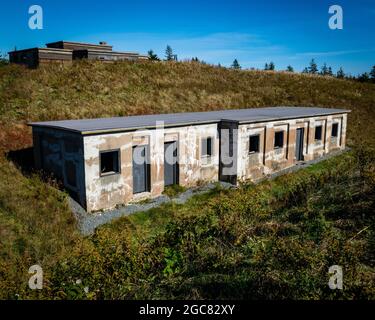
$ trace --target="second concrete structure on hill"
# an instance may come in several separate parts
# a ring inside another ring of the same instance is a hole
[[[62,41],[55,42],[46,44],[46,48],[33,48],[21,50],[16,50],[8,53],[9,57],[11,63],[23,64],[31,68],[35,68],[42,64],[49,63],[60,63],[64,64],[71,63],[72,60],[85,58],[91,60],[99,60],[105,62],[110,62],[128,60],[135,61],[148,59],[148,57],[135,52],[117,52],[112,50],[113,47],[104,42],[100,42],[99,44],[91,44],[78,42]]]

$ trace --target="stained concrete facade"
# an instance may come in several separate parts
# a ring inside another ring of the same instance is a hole
[[[249,110],[248,117],[241,115],[240,119],[235,118],[243,111],[232,111],[218,116],[232,116],[233,119],[217,119],[218,114],[212,113],[195,113],[188,117],[180,116],[183,121],[179,122],[179,114],[167,115],[162,123],[150,124],[157,116],[138,117],[115,118],[107,123],[124,123],[129,127],[103,125],[100,129],[100,119],[86,120],[80,123],[72,121],[32,123],[33,129],[35,160],[37,167],[52,173],[62,180],[66,188],[88,212],[109,209],[119,205],[161,195],[165,187],[165,146],[170,142],[176,142],[177,174],[176,183],[187,187],[196,185],[202,182],[227,181],[235,184],[239,181],[256,180],[279,170],[295,165],[300,161],[316,159],[332,151],[345,148],[347,117],[348,110],[324,109],[305,111],[310,108],[293,109],[289,107],[285,115],[268,120],[273,108],[265,108],[268,117],[258,115],[260,109]],[[148,186],[144,191],[135,193],[134,166],[135,149],[144,146],[147,151],[147,168]],[[112,152],[117,156],[112,160],[119,164],[113,172],[102,173],[103,153]],[[250,136],[257,136],[258,145],[255,151],[250,151]],[[283,136],[282,146],[275,147],[275,132],[281,132],[278,136]],[[299,143],[296,143],[296,133],[299,128],[304,128]],[[319,139],[316,139],[316,128],[321,126]],[[300,159],[296,159],[296,147],[300,152]]]
[[[296,129],[300,128],[304,128],[303,143],[303,160],[307,161],[316,159],[332,151],[341,150],[345,148],[347,118],[347,114],[332,115],[321,117],[313,117],[260,123],[239,125],[238,130],[237,167],[237,180],[245,180],[249,179],[256,180],[274,172],[295,165],[298,161],[295,154],[296,150]],[[256,153],[249,153],[249,137],[256,134],[260,134],[260,151]],[[274,148],[275,131],[283,131],[284,135],[284,144],[282,148]],[[322,140],[315,140],[315,128],[322,125]],[[338,137],[331,137],[332,123],[338,123]]]
[[[66,49],[44,48],[33,48],[29,49],[21,50],[9,52],[9,59],[10,63],[13,63],[25,65],[30,68],[35,68],[40,65],[52,63],[57,63],[67,65],[71,64],[72,60],[72,50]]]
[[[164,143],[170,141],[177,141],[179,172],[179,184],[183,186],[193,186],[199,181],[217,181],[219,169],[219,141],[217,137],[217,124],[190,126],[166,129],[142,130],[131,132],[88,136],[84,138],[84,155],[87,210],[94,211],[114,206],[118,204],[159,196],[164,191]],[[140,145],[147,145],[150,149],[150,190],[142,193],[133,194],[132,155],[132,148]],[[117,150],[120,149],[121,169],[119,174],[100,177],[99,172],[99,152],[107,150]],[[213,153],[212,157],[201,157],[201,139],[209,136],[214,139]]]

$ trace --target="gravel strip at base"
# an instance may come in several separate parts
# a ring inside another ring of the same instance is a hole
[[[97,213],[87,213],[76,201],[69,197],[69,204],[72,211],[78,222],[79,231],[84,235],[89,235],[93,233],[96,228],[117,218],[140,212],[147,211],[153,208],[159,207],[160,205],[173,202],[177,204],[183,204],[191,198],[196,195],[205,193],[219,186],[224,189],[234,188],[237,187],[225,182],[217,182],[215,183],[209,183],[203,186],[191,188],[186,191],[181,193],[175,197],[171,198],[165,195],[162,195],[144,202],[120,206],[117,208]],[[330,153],[318,159],[299,163],[293,167],[287,168],[255,181],[256,184],[266,179],[272,179],[284,174],[294,172],[319,162],[338,155],[349,150],[349,148],[346,149]]]
[[[320,162],[331,158],[346,152],[350,151],[350,148],[345,148],[344,150],[340,150],[334,151],[319,158],[313,160],[307,161],[302,161],[291,167],[287,168],[266,176],[254,182],[258,183],[264,180],[269,179],[273,179],[281,175],[298,171],[299,170]]]
[[[175,197],[171,198],[165,195],[150,199],[146,202],[142,202],[138,203],[121,206],[114,209],[96,213],[87,213],[76,201],[69,197],[69,205],[77,220],[80,231],[83,235],[89,235],[93,233],[96,228],[117,218],[140,212],[147,211],[153,208],[159,207],[161,204],[173,202],[177,204],[183,204],[192,197],[199,194],[205,193],[219,186],[224,189],[232,188],[236,186],[223,182],[218,182],[216,183],[209,183],[200,187],[191,188],[186,191],[181,193]]]

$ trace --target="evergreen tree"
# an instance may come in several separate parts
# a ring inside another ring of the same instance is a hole
[[[329,65],[327,73],[328,76],[333,76],[333,72],[331,67]]]
[[[352,80],[353,81],[357,80],[355,76],[348,74],[350,75],[346,75],[346,79]]]
[[[366,72],[358,76],[358,81],[363,82],[368,82],[370,79],[370,77],[368,73]]]
[[[316,74],[318,71],[318,69],[317,64],[316,64],[314,59],[312,59],[308,68],[308,72],[312,74]]]
[[[235,59],[232,64],[231,67],[231,68],[239,70],[237,69],[241,69],[241,67],[237,59]]]
[[[7,56],[0,51],[0,67],[1,65],[5,65],[9,64],[9,59],[8,61]]]
[[[341,79],[345,78],[345,74],[342,67],[341,66],[337,72],[336,77]]]
[[[290,65],[288,65],[286,71],[290,72],[294,72],[294,70],[292,66]]]
[[[328,73],[328,68],[326,64],[327,63],[324,63],[321,69],[321,70],[320,74],[323,75],[327,75]]]
[[[269,66],[268,63],[265,63],[264,71],[265,70],[269,70]]]
[[[171,61],[174,60],[174,56],[173,51],[171,47],[172,46],[167,45],[165,52],[165,57],[167,61]]]
[[[154,53],[152,49],[148,51],[148,56],[149,60],[156,61],[160,61],[159,56],[158,58],[157,54]]]
[[[372,68],[371,72],[370,73],[370,77],[373,83],[374,81],[375,83],[375,64]]]
[[[309,73],[309,71],[307,67],[305,67],[302,71],[302,73]]]
[[[269,65],[269,70],[275,70],[275,64],[271,61]]]

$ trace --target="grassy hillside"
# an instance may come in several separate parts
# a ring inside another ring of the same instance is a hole
[[[237,71],[194,63],[129,63],[107,64],[83,62],[69,67],[49,66],[32,71],[18,66],[0,67],[0,165],[0,298],[146,298],[345,298],[375,298],[375,260],[374,215],[375,158],[372,147],[375,142],[375,85],[325,77],[277,72]],[[254,186],[247,183],[238,190],[226,191],[218,189],[207,195],[196,197],[183,206],[173,204],[122,219],[99,229],[94,236],[83,238],[76,230],[75,222],[68,208],[65,195],[57,191],[55,182],[42,180],[37,174],[24,174],[7,156],[7,152],[31,146],[31,136],[27,121],[111,116],[269,106],[294,105],[348,108],[352,110],[349,119],[349,139],[354,151],[305,170]],[[45,288],[38,292],[27,289],[28,267],[39,262],[45,273]],[[344,291],[330,291],[327,285],[327,270],[333,263],[344,267]]]
[[[375,91],[373,85],[327,77],[282,72],[246,71],[237,71],[195,63],[123,63],[109,64],[82,62],[69,67],[50,66],[34,70],[29,70],[19,66],[7,66],[0,68],[0,120],[4,126],[10,125],[11,133],[15,122],[22,124],[26,121],[88,118],[142,114],[213,110],[218,109],[291,105],[336,107],[352,109],[350,131],[356,130],[361,122],[366,123],[367,119],[373,119],[375,115]],[[374,126],[367,126],[368,133],[375,135]]]

